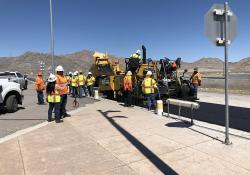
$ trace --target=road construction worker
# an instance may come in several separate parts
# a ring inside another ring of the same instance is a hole
[[[79,90],[79,98],[82,98],[83,92],[83,90],[85,95],[85,88],[86,78],[82,71],[79,71],[78,80],[78,84],[79,88],[78,86]]]
[[[86,79],[87,86],[88,90],[89,96],[93,96],[94,94],[93,95],[93,90],[95,83],[95,76],[94,78],[91,72],[88,72],[88,75]]]
[[[130,59],[136,59],[140,60],[141,58],[141,51],[139,50],[137,50],[136,53],[132,54],[130,57]]]
[[[71,94],[71,82],[72,72],[69,72],[67,76],[66,76],[68,88],[68,94]]]
[[[62,122],[60,115],[60,106],[61,98],[58,90],[56,90],[56,81],[57,77],[53,74],[50,74],[49,78],[48,79],[48,83],[46,89],[47,98],[46,99],[49,104],[48,115],[48,122],[51,122],[52,120],[52,114],[54,108],[55,114],[55,119],[56,123]]]
[[[198,70],[197,66],[195,69],[194,67],[194,71],[190,78],[191,82],[191,87],[193,96],[195,100],[199,100],[197,97],[198,90],[198,86],[201,86],[201,75],[198,71]]]
[[[125,106],[131,106],[132,104],[132,95],[133,91],[132,80],[132,72],[130,71],[129,70],[123,80],[124,90],[124,98]]]
[[[155,92],[155,88],[157,88],[156,82],[152,77],[151,79],[152,73],[153,72],[149,71],[146,74],[146,79],[145,77],[142,83],[142,92],[144,93],[145,97],[147,100],[147,107],[149,111],[150,109],[151,111],[152,107],[156,107]]]
[[[58,90],[61,98],[60,107],[60,116],[61,118],[65,117],[69,117],[72,115],[67,114],[66,108],[67,102],[67,97],[68,91],[67,80],[65,76],[64,75],[64,71],[63,67],[59,65],[59,66],[56,67],[56,74],[57,72],[56,78],[57,76],[56,83],[56,90]]]
[[[77,97],[78,93],[78,75],[77,71],[75,72],[74,73],[71,80],[72,91],[73,91],[72,95],[73,97]]]
[[[45,83],[43,79],[42,72],[39,71],[36,78],[35,83],[35,89],[37,92],[38,103],[37,104],[41,105],[45,104],[44,101],[44,97],[43,92],[45,89]]]

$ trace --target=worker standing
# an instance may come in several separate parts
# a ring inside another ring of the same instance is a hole
[[[44,97],[43,92],[45,89],[45,84],[43,78],[42,73],[39,71],[36,78],[35,85],[35,89],[37,92],[38,103],[37,104],[41,105],[45,104],[44,101]]]
[[[57,76],[56,83],[56,90],[58,90],[61,98],[60,107],[60,116],[61,118],[65,117],[69,117],[72,115],[67,114],[66,110],[67,100],[68,88],[67,84],[67,80],[65,76],[64,75],[64,71],[63,67],[59,65],[59,66],[56,67],[56,74],[57,72],[56,78]]]
[[[194,71],[190,78],[191,82],[191,87],[193,96],[195,100],[199,100],[199,98],[197,98],[198,88],[198,86],[201,86],[201,75],[198,71],[198,70],[197,66],[195,69],[194,67]]]
[[[86,80],[86,78],[82,71],[79,71],[78,82],[79,88],[78,86],[79,90],[79,98],[82,98],[83,94],[83,90],[85,94],[85,88],[84,88]]]
[[[57,77],[53,74],[50,74],[49,78],[48,79],[48,83],[46,88],[47,100],[48,104],[49,102],[48,117],[48,122],[51,122],[52,120],[52,112],[54,108],[55,110],[55,119],[56,123],[58,123],[62,122],[60,115],[60,102],[61,100],[60,95],[58,90],[56,90],[56,81]]]
[[[124,98],[125,106],[129,106],[128,107],[132,105],[132,95],[133,91],[132,80],[132,72],[130,71],[129,70],[123,80],[124,88]]]
[[[141,56],[141,51],[139,50],[137,50],[136,53],[132,54],[130,57],[130,59],[136,59],[140,60],[141,58],[140,54]]]
[[[95,82],[95,76],[94,78],[91,72],[88,72],[88,75],[86,80],[89,96],[93,97],[91,96],[95,95],[93,93],[93,89]]]
[[[71,94],[71,82],[72,72],[69,72],[69,74],[67,76],[68,92],[68,94]]]
[[[149,111],[150,109],[151,111],[152,107],[156,107],[155,92],[155,88],[157,88],[156,82],[152,77],[151,79],[152,73],[153,72],[149,71],[146,74],[146,79],[145,77],[142,83],[142,92],[144,93],[147,100],[147,107]]]
[[[73,76],[72,77],[71,81],[72,93],[73,91],[72,95],[75,99],[76,98],[78,94],[78,76],[77,72],[74,72]]]

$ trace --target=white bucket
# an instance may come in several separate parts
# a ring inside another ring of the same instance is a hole
[[[156,110],[158,115],[161,116],[162,116],[163,112],[163,101],[161,100],[157,100],[157,109]]]
[[[94,99],[99,99],[99,94],[98,90],[94,90]]]

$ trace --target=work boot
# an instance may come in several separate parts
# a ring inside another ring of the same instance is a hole
[[[67,113],[66,114],[65,112],[64,117],[71,117],[71,115]]]
[[[62,123],[64,121],[60,119],[56,119],[55,122],[58,123]]]

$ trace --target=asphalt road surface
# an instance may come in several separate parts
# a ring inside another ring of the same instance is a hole
[[[200,96],[200,101],[198,101],[200,105],[199,109],[194,111],[194,119],[206,122],[223,126],[225,126],[225,111],[224,98],[224,94],[216,93],[205,93],[203,92],[199,94]],[[230,128],[232,128],[250,132],[250,96],[248,95],[242,95],[230,94],[229,97],[229,105],[230,103],[229,112],[229,121]],[[191,115],[190,109],[185,108],[181,108],[181,116],[185,117],[190,118],[190,113]],[[178,107],[174,106],[170,106],[170,113],[178,115]],[[167,112],[167,106],[164,107],[164,112]]]
[[[31,84],[28,89],[23,91],[24,97],[23,105],[19,107],[18,111],[14,113],[7,113],[1,112],[0,115],[0,138],[15,132],[22,129],[41,123],[47,120],[47,117],[48,105],[38,105],[37,102],[36,91],[33,90],[33,85]],[[86,104],[90,104],[95,102],[95,100],[90,98],[81,98],[83,99],[78,99],[80,106],[78,107],[82,107],[86,105]],[[67,110],[70,111],[74,109],[72,105],[74,99],[68,96],[69,97],[68,99]]]

